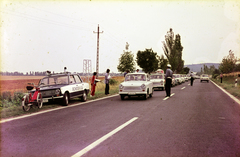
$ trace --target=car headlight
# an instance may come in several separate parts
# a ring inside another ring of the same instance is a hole
[[[141,87],[143,89],[147,88],[146,87],[145,84],[142,84]]]
[[[124,87],[121,83],[119,86],[119,89],[123,89]]]
[[[60,89],[56,89],[55,94],[58,95],[60,94]]]

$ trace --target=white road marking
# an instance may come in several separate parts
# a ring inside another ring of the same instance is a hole
[[[138,119],[138,117],[135,117],[133,118],[120,126],[107,134],[102,137],[96,141],[86,147],[72,156],[73,157],[79,157],[83,155],[94,148],[101,143],[106,140],[113,135],[124,128],[125,127],[134,121]]]
[[[182,88],[180,89],[182,90],[186,88],[184,87]]]
[[[211,80],[209,80],[219,88],[230,97],[237,103],[240,105],[240,100],[239,100],[235,97],[229,93],[224,89],[216,84],[216,83]]]
[[[188,85],[190,85],[189,83]]]
[[[167,100],[169,97],[166,97],[162,100]],[[173,92],[170,96],[170,97],[174,95],[176,94],[174,93]]]
[[[5,119],[2,119],[0,122],[0,124],[3,123],[15,120],[24,118],[29,117],[36,115],[37,115],[53,111],[60,110],[66,108],[78,106],[88,103],[100,100],[106,99],[112,97],[118,96],[120,94],[114,94],[116,95],[112,95],[105,97],[96,99],[87,101],[85,102],[78,103],[73,105],[65,106],[52,109],[47,110],[34,113],[32,113],[30,114],[17,117]]]

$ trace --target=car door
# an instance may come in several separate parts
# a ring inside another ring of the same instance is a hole
[[[76,95],[81,96],[83,93],[84,88],[83,87],[84,85],[81,79],[78,75],[74,75],[74,76],[76,83],[77,90],[75,91],[77,92]]]
[[[69,87],[70,85],[70,92],[69,90],[70,94],[70,97],[74,97],[78,95],[79,89],[78,84],[77,84],[75,79],[74,76],[75,75],[70,75],[69,78],[70,82]]]

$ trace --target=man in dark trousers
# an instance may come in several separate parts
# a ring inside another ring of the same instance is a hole
[[[193,86],[194,76],[193,72],[192,71],[190,75],[191,79],[191,86]]]
[[[171,66],[169,63],[167,66],[165,78],[165,83],[166,97],[170,97],[171,92],[171,88],[172,76],[172,72],[171,68],[170,70]]]

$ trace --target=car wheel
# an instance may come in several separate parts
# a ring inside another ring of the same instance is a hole
[[[63,97],[63,104],[64,106],[68,106],[69,102],[69,98],[67,93],[65,93]]]
[[[149,96],[151,98],[153,95],[153,89],[152,92]]]
[[[123,100],[124,100],[125,95],[124,97],[124,95],[120,95],[122,101]]]
[[[81,98],[82,102],[85,102],[87,100],[87,96],[85,91],[84,90],[82,97]]]

